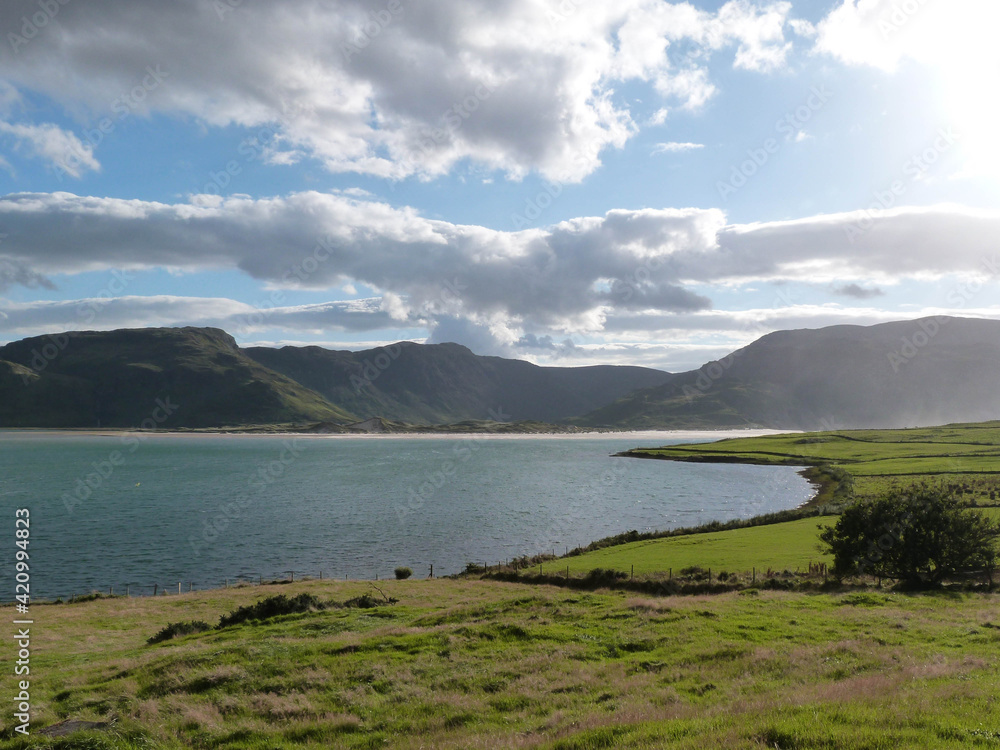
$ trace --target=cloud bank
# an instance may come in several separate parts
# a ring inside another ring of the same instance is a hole
[[[60,3],[44,25],[36,26],[37,0],[6,0],[0,7],[0,25],[7,37],[0,46],[0,75],[17,88],[44,93],[90,124],[125,109],[140,116],[156,112],[195,118],[209,126],[276,127],[279,134],[268,155],[273,163],[289,163],[311,155],[333,172],[353,172],[393,178],[441,175],[464,159],[515,177],[536,170],[555,180],[578,181],[595,170],[604,149],[621,147],[638,130],[629,105],[615,95],[616,86],[637,81],[649,85],[665,107],[699,108],[715,94],[706,63],[724,50],[736,68],[766,73],[784,64],[799,24],[792,24],[790,2],[755,3],[732,0],[712,14],[685,3],[639,0],[584,5],[577,0],[451,0],[423,3],[400,0],[284,0],[280,4],[263,0],[114,0]],[[159,70],[164,83],[153,91],[143,84],[149,70]]]

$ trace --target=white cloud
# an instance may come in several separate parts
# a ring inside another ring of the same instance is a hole
[[[78,179],[86,171],[100,171],[101,165],[93,155],[93,148],[89,143],[85,144],[75,135],[54,124],[48,123],[34,125],[22,124],[14,124],[0,120],[0,132],[12,137],[17,148],[25,148],[31,155],[44,159],[61,172]]]
[[[651,154],[672,153],[693,150],[704,148],[704,144],[688,142],[667,142],[655,144]]]
[[[102,326],[211,323],[251,338],[272,329],[302,330],[321,337],[326,331],[427,330],[432,342],[456,338],[485,352],[516,355],[539,350],[522,344],[526,336],[648,337],[683,343],[678,331],[715,332],[723,345],[780,328],[824,325],[839,321],[878,322],[902,316],[898,312],[825,306],[801,307],[776,287],[773,309],[736,312],[712,310],[706,287],[746,288],[763,281],[821,285],[861,299],[875,287],[907,279],[950,279],[941,306],[953,311],[983,303],[968,291],[1000,275],[1000,212],[945,205],[818,216],[792,221],[727,226],[723,212],[713,209],[614,210],[601,217],[581,217],[542,228],[511,233],[429,219],[413,210],[338,194],[307,192],[269,199],[234,198],[174,204],[76,196],[68,193],[11,195],[0,199],[0,223],[7,235],[0,246],[0,286],[48,284],[44,274],[71,274],[94,270],[167,268],[177,272],[237,268],[269,286],[270,299],[256,307],[228,300],[192,300],[168,297],[131,297],[90,304],[82,315],[69,302],[3,306],[5,331],[27,332],[47,323],[53,328],[86,327],[91,311]],[[294,287],[339,291],[348,286],[378,290],[375,297],[299,306],[286,305],[283,289]]]
[[[234,9],[224,3],[164,3],[151,0],[110,0],[100,3],[70,3],[59,8],[58,31],[40,34],[24,46],[0,45],[0,76],[23,89],[45,93],[74,112],[87,111],[93,121],[110,114],[115,102],[141,82],[149,65],[163,71],[166,80],[139,110],[192,116],[211,126],[276,127],[277,134],[265,153],[270,163],[291,163],[311,154],[334,172],[350,171],[390,177],[441,175],[463,160],[516,177],[535,169],[554,179],[576,182],[598,167],[603,149],[621,147],[638,130],[628,107],[612,99],[616,85],[633,81],[651,83],[668,105],[694,109],[705,103],[716,90],[705,66],[711,54],[735,47],[735,67],[768,72],[784,62],[791,45],[784,37],[792,6],[786,2],[755,3],[733,0],[712,14],[687,4],[648,0],[577,4],[553,0],[442,0],[432,3],[374,4],[358,0],[287,0],[281,3],[246,1]],[[0,26],[13,29],[38,9],[36,0],[7,0],[0,7]]]
[[[928,80],[927,91],[939,91],[940,101],[935,102],[945,125],[957,131],[966,162],[953,178],[985,177],[994,181],[1000,173],[1000,143],[996,136],[1000,123],[1000,113],[993,95],[983,87],[1000,69],[1000,47],[996,43],[996,30],[1000,23],[1000,4],[978,0],[951,0],[944,2],[881,0],[845,0],[818,24],[815,50],[834,56],[849,64],[874,67],[890,73],[904,63],[920,65]]]
[[[601,331],[608,316],[652,310],[679,313],[708,309],[712,303],[698,291],[711,284],[738,286],[765,280],[844,286],[852,282],[879,285],[905,278],[939,278],[951,274],[985,277],[1000,274],[1000,212],[945,206],[855,212],[760,224],[728,225],[719,209],[614,210],[601,217],[580,217],[545,228],[508,232],[423,218],[414,210],[337,194],[305,192],[268,199],[233,198],[173,204],[77,196],[67,193],[10,195],[0,199],[0,224],[8,234],[0,246],[0,284],[42,284],[45,274],[111,269],[165,268],[180,271],[238,269],[274,288],[343,289],[346,283],[381,291],[377,309],[386,321],[432,321],[459,316],[498,331],[551,329],[569,332]]]

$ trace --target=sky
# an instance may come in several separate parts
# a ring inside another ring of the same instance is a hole
[[[880,322],[942,314],[1000,318],[1000,109],[998,103],[1000,5],[993,0],[827,0],[698,2],[555,0],[3,0],[0,17],[0,342],[61,331],[192,325],[224,327],[242,345],[312,344],[356,350],[395,341],[458,342],[481,354],[522,358],[547,365],[638,364],[674,371],[690,370],[775,330]]]

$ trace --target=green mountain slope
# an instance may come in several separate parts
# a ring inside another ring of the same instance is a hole
[[[476,355],[465,347],[454,343],[425,345],[403,342],[386,347],[357,352],[325,350],[319,347],[249,348],[244,352],[262,364],[284,374],[361,417],[380,416],[394,420],[428,424],[496,418],[502,413],[506,419],[557,422],[594,410],[636,389],[662,384],[672,377],[667,373],[645,367],[601,366],[566,368],[537,366],[524,361]]]
[[[355,416],[327,402],[322,396],[248,358],[225,331],[207,328],[163,328],[96,332],[78,332],[31,338],[0,347],[0,427],[134,427],[154,424],[161,427],[194,427],[314,421],[353,421]]]
[[[767,335],[722,360],[676,376],[662,386],[637,391],[571,422],[584,426],[610,426],[628,428],[741,427],[753,425],[783,429],[827,429],[845,427],[900,427],[986,420],[1000,418],[1000,321],[941,317],[868,326],[835,326],[821,329],[781,331]]]

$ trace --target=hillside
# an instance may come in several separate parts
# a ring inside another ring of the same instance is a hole
[[[388,419],[421,424],[437,424],[497,417],[500,410],[510,420],[533,420],[556,423],[588,412],[636,390],[662,384],[671,378],[670,374],[648,368],[623,366],[541,367],[524,361],[476,355],[466,347],[452,343],[429,345],[401,342],[391,346],[357,352],[328,350],[319,347],[247,348],[245,353],[260,363],[320,393],[330,401],[363,418],[381,416]]]
[[[671,375],[649,368],[601,366],[573,368],[539,367],[528,362],[480,356],[457,344],[421,345],[407,342],[360,352],[332,351],[318,347],[240,348],[229,334],[212,328],[162,328],[56,334],[26,339],[0,347],[0,427],[137,427],[152,415],[157,399],[168,399],[181,407],[155,424],[159,427],[209,427],[299,423],[344,424],[377,417],[414,426],[479,421],[552,423],[593,410],[636,389],[661,384]]]
[[[246,357],[227,333],[211,328],[163,328],[101,332],[78,332],[31,338],[0,347],[0,427],[137,427],[143,425],[165,427],[201,427],[328,420],[353,421],[353,415],[334,406],[314,392]]]
[[[945,317],[882,324],[868,327],[843,325],[811,330],[780,331],[768,334],[721,361],[709,363],[698,370],[677,374],[666,384],[632,393],[573,422],[583,426],[611,426],[635,429],[696,427],[732,427],[757,426],[781,429],[826,429],[846,427],[899,427],[988,420],[1000,417],[1000,321]]]
[[[919,748],[923,750],[996,746],[1000,706],[996,700],[997,595],[952,592],[914,596],[875,591],[801,594],[778,591],[663,597],[473,580],[378,581],[379,590],[400,601],[391,606],[366,582],[310,581],[128,599],[121,597],[32,608],[45,627],[32,626],[32,738],[14,739],[10,726],[0,738],[2,748],[345,748],[665,748]],[[200,620],[213,627],[227,613],[278,594],[311,595],[332,606],[214,629],[153,644],[146,641],[169,623]],[[40,734],[62,721],[90,722],[91,731],[53,739]],[[376,606],[347,606],[367,594]]]

